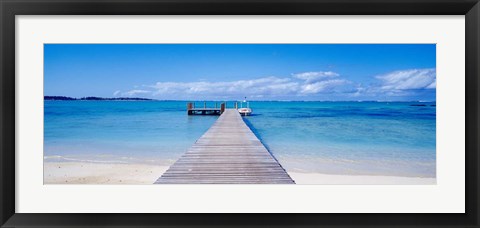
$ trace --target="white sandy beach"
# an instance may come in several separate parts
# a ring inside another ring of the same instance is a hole
[[[142,164],[114,164],[98,163],[76,162],[44,162],[44,184],[153,184],[168,168],[168,166],[161,166]]]
[[[296,184],[326,184],[349,185],[427,185],[432,185],[436,184],[436,178],[407,177],[389,176],[377,176],[355,175],[337,175],[314,173],[307,173],[289,172],[290,177],[295,180]]]
[[[143,164],[114,164],[98,163],[76,162],[44,162],[44,184],[153,184],[168,168],[168,166],[162,166]],[[436,184],[436,178],[403,177],[391,176],[375,176],[353,175],[337,175],[314,173],[289,172],[289,175],[295,180],[296,184],[329,184],[352,185],[359,184],[380,185],[385,184],[394,185],[398,184],[403,185]]]

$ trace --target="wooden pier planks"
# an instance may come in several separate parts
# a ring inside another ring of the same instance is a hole
[[[244,122],[242,118],[236,109],[225,109],[225,111],[207,132],[177,161],[154,183],[157,184],[294,184],[294,182],[273,156],[268,151],[265,147]]]

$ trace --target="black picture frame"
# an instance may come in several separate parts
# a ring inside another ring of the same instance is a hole
[[[1,112],[0,125],[1,129],[0,146],[0,224],[4,227],[167,227],[211,227],[215,226],[238,227],[313,227],[322,226],[349,227],[358,226],[369,227],[373,226],[384,227],[435,227],[439,226],[458,227],[479,227],[479,147],[479,124],[478,120],[480,95],[479,66],[480,4],[478,0],[299,0],[181,0],[6,0],[0,0],[1,23],[1,55],[0,100]],[[163,15],[465,15],[466,47],[466,133],[466,187],[466,213],[448,214],[311,214],[126,214],[29,214],[15,212],[15,53],[15,15]]]

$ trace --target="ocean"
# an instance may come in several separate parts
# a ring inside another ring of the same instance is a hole
[[[287,171],[298,172],[351,175],[379,175],[417,177],[436,177],[436,107],[434,102],[339,102],[253,101],[249,103],[254,114],[243,119]],[[73,161],[107,163],[143,163],[163,165],[171,165],[214,123],[218,116],[187,116],[186,111],[186,101],[48,101],[44,101],[44,161]],[[233,102],[228,102],[228,107],[233,108]],[[215,103],[207,102],[211,108]],[[198,101],[197,106],[204,103]]]

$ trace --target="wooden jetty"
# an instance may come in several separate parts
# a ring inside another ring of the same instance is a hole
[[[294,184],[294,182],[279,163],[254,134],[245,123],[239,113],[237,109],[225,109],[223,113],[207,132],[203,136],[197,140],[195,144],[158,179],[154,184]]]
[[[221,115],[225,110],[225,103],[221,103],[219,108],[217,105],[216,101],[214,109],[213,107],[211,108],[207,107],[206,102],[204,102],[204,106],[199,108],[195,107],[195,103],[188,103],[187,106],[187,114],[190,115]]]

